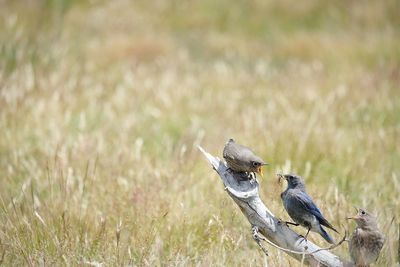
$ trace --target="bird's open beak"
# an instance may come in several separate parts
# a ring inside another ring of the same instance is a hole
[[[258,167],[256,172],[259,174],[260,174],[261,177],[263,177],[263,173],[262,166],[261,166],[259,167]]]
[[[256,169],[256,173],[258,173],[262,178],[263,176],[263,172],[262,167],[270,164],[266,163],[262,163],[261,166]]]

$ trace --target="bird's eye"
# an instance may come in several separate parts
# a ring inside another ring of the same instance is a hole
[[[365,211],[361,211],[361,214],[364,215],[366,214]]]
[[[257,162],[253,161],[252,164],[254,167],[258,167],[260,164]]]

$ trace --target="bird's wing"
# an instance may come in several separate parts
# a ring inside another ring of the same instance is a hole
[[[234,143],[227,143],[225,147],[223,153],[224,158],[229,157],[227,158],[235,159],[239,159],[244,160],[253,155],[253,152],[248,148],[244,146]]]
[[[232,143],[230,142],[228,142],[225,146],[223,152],[223,156],[226,160],[228,158],[234,160],[235,158],[233,154],[235,154],[231,151],[233,151],[232,147]]]
[[[313,214],[323,226],[325,226],[331,229],[336,232],[338,232],[324,217],[321,212],[313,201],[310,197],[306,192],[300,190],[296,190],[296,193],[292,194],[291,194],[294,199],[295,197],[296,202],[306,210]]]
[[[230,159],[234,160],[236,158],[230,153],[226,153],[225,149],[223,155],[223,156],[226,160],[227,158]]]

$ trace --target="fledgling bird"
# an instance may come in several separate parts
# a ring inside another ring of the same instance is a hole
[[[245,146],[235,143],[234,139],[229,139],[227,143],[225,144],[223,152],[223,156],[226,161],[228,167],[232,170],[236,172],[245,173],[250,173],[254,172],[260,174],[262,177],[263,173],[262,170],[262,166],[267,165],[259,156],[255,155],[253,151],[249,148]]]
[[[280,178],[285,178],[288,184],[287,189],[281,194],[281,198],[283,202],[285,208],[290,217],[293,219],[296,224],[294,225],[302,225],[308,229],[307,233],[304,238],[306,240],[310,230],[318,233],[328,242],[332,244],[334,243],[333,239],[330,236],[324,229],[322,226],[329,228],[338,233],[338,232],[324,217],[313,201],[310,197],[306,192],[305,184],[303,179],[299,176],[292,174],[287,174],[285,175],[280,175]]]
[[[365,267],[376,261],[379,255],[384,243],[385,239],[383,235],[379,230],[377,226],[376,218],[371,214],[364,209],[358,209],[358,212],[356,216],[347,218],[348,219],[353,219],[358,224],[352,235],[350,239],[349,248],[350,255],[354,264],[358,267]]]

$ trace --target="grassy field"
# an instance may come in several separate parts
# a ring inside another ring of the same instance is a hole
[[[231,137],[253,148],[266,161],[271,163],[260,182],[262,199],[277,216],[288,220],[279,196],[285,185],[277,184],[276,172],[295,172],[305,177],[309,191],[329,221],[343,232],[356,226],[344,218],[354,214],[353,206],[365,207],[378,216],[379,224],[387,239],[377,266],[396,266],[400,216],[400,4],[397,0],[379,1],[246,1],[210,0],[178,1],[81,1],[65,0],[7,1],[0,2],[0,265],[9,266],[97,265],[172,266],[301,266],[298,262],[272,247],[267,259],[251,238],[250,225],[226,193],[218,177],[196,148],[200,145],[210,152],[221,156],[224,143]],[[344,258],[349,258],[346,244],[333,251]],[[328,245],[316,233],[309,238],[322,246]],[[296,228],[302,235],[305,229]]]

